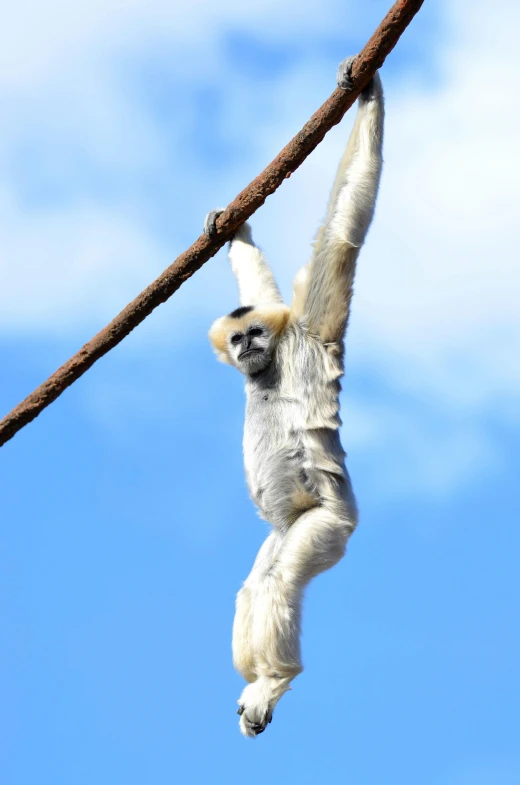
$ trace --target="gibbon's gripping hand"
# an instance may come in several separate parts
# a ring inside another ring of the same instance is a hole
[[[216,223],[217,218],[224,212],[224,208],[212,210],[206,216],[203,229],[204,233],[210,238],[214,236],[217,232]]]
[[[203,230],[206,235],[211,238],[215,235],[217,231],[216,222],[217,218],[224,212],[224,208],[218,208],[220,209],[213,210],[208,213],[205,218]],[[251,231],[250,225],[246,222],[240,227],[230,240],[232,243],[235,239],[239,239],[247,243],[252,244]]]
[[[340,63],[337,73],[337,84],[340,89],[348,90],[352,88],[351,74],[354,61],[357,55],[353,55],[348,57]],[[374,79],[372,79],[366,87],[361,91],[359,98],[366,101],[370,100],[374,93]]]

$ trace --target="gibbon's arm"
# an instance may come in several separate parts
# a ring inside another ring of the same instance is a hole
[[[261,251],[253,242],[250,225],[246,222],[238,230],[231,240],[228,253],[232,269],[238,281],[240,306],[252,306],[263,304],[284,303],[269,266]],[[216,220],[224,209],[217,209],[208,213],[204,223],[204,232],[211,237],[216,230]]]
[[[341,341],[347,325],[357,256],[364,241],[373,216],[381,172],[384,111],[383,93],[380,78],[378,73],[360,95],[355,123],[335,180],[324,224],[318,231],[310,264],[301,270],[295,281],[295,295],[292,308],[294,318],[303,318],[310,332],[318,335],[325,342]],[[337,83],[347,82],[353,57],[340,66]]]
[[[282,298],[270,268],[262,252],[253,242],[249,224],[245,223],[238,231],[231,241],[228,254],[233,272],[237,278],[241,306],[275,303],[283,303]]]

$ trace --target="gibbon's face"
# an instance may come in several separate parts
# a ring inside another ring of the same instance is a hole
[[[262,307],[245,306],[237,309],[227,316],[223,317],[215,322],[210,331],[209,336],[220,360],[231,364],[246,375],[253,375],[265,369],[271,361],[276,343],[287,322],[289,312],[285,305],[270,305]]]
[[[271,361],[274,337],[267,325],[263,323],[261,319],[252,319],[248,325],[237,325],[237,329],[231,332],[228,338],[229,344],[229,353],[235,366],[244,373],[250,375],[265,369]]]

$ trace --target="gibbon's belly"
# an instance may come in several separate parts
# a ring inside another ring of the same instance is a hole
[[[272,449],[266,452],[253,453],[252,460],[246,460],[246,475],[251,496],[262,514],[274,525],[282,525],[293,520],[304,511],[317,505],[320,500],[319,490],[311,479],[309,471],[303,467],[308,463],[302,444],[295,444],[293,448],[288,445]]]
[[[251,495],[264,517],[275,526],[285,525],[306,510],[319,504],[327,497],[341,497],[348,492],[344,459],[345,455],[339,439],[339,396],[342,371],[340,352],[330,352],[320,341],[308,337],[303,330],[296,326],[287,331],[268,372],[249,379],[246,385],[247,402],[244,436],[244,459],[247,480]]]
[[[321,503],[324,496],[341,492],[340,485],[345,474],[344,455],[339,438],[337,427],[306,428],[303,420],[305,413],[296,401],[271,391],[268,400],[264,401],[265,393],[261,396],[254,395],[248,401],[244,439],[244,457],[246,476],[252,498],[265,518],[276,527],[288,525],[305,511]],[[263,402],[270,404],[262,407]]]

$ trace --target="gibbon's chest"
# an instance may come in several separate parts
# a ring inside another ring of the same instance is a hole
[[[344,454],[339,437],[339,379],[342,373],[336,354],[331,358],[323,344],[310,341],[306,343],[287,342],[266,371],[257,377],[249,378],[246,385],[247,401],[243,443],[245,472],[251,496],[266,519],[276,526],[277,516],[289,515],[295,501],[309,498],[308,482],[312,479],[312,486],[319,486],[317,469],[340,474],[344,473]]]
[[[316,340],[304,338],[298,332],[280,345],[269,369],[256,377],[248,379],[246,386],[246,412],[244,432],[244,455],[247,469],[254,471],[274,453],[300,449],[301,443],[306,441],[305,434],[322,429],[336,430],[340,427],[339,408],[340,377],[343,371],[338,353],[331,354],[325,346]]]

